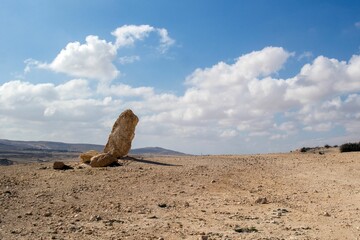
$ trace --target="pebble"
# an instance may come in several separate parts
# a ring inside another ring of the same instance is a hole
[[[43,215],[46,217],[48,217],[52,216],[52,213],[51,212],[47,212]]]
[[[27,216],[33,215],[32,211],[29,211],[24,214]]]
[[[166,208],[167,206],[168,205],[164,203],[160,203],[159,205],[158,203],[158,207],[162,208]]]
[[[254,202],[257,204],[268,204],[269,203],[266,197],[260,197]]]
[[[324,211],[323,216],[330,217],[331,215],[327,212],[325,212]]]
[[[100,221],[102,219],[99,215],[95,215],[90,217],[90,221]]]

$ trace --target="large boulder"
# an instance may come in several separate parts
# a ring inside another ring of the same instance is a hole
[[[104,149],[104,153],[109,153],[115,157],[119,158],[127,155],[131,148],[131,144],[133,139],[135,135],[135,128],[139,120],[137,116],[129,109],[122,112],[114,124],[111,132],[108,138],[108,141]]]
[[[116,162],[117,162],[117,158],[112,155],[109,153],[101,153],[91,158],[91,162],[90,163],[91,167],[106,167]]]
[[[91,158],[101,153],[97,152],[99,151],[94,150],[90,150],[86,152],[81,154],[80,155],[79,157],[82,163],[89,163],[91,160]]]

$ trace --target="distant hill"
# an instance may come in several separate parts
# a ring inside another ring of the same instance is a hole
[[[138,155],[188,155],[184,153],[171,150],[158,147],[147,147],[143,148],[132,149],[129,154]]]
[[[10,152],[33,151],[41,151],[50,152],[54,151],[65,152],[85,152],[89,150],[96,150],[100,152],[103,151],[104,147],[103,145],[89,144],[74,144],[58,142],[42,141],[16,141],[12,140],[0,139],[0,152]],[[147,147],[143,148],[132,149],[129,154],[138,155],[185,155],[187,154],[159,147]]]
[[[90,144],[72,144],[59,142],[41,141],[16,141],[10,140],[0,139],[0,151],[19,151],[32,150],[55,151],[80,152],[82,152],[87,151],[92,149],[93,150],[102,151],[104,147],[104,146],[100,145]]]

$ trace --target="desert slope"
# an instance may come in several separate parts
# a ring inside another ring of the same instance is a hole
[[[23,164],[0,167],[0,239],[355,239],[360,238],[360,153],[339,153],[334,150],[321,155],[317,153],[300,153],[236,156],[193,156],[171,157],[148,157],[144,159],[122,161],[124,166],[108,168],[80,168],[77,162],[70,163],[74,170],[59,171],[53,170],[50,163]],[[257,199],[266,198],[268,203],[264,204],[255,203]]]

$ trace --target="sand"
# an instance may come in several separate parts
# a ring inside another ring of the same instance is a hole
[[[0,239],[189,239],[360,239],[360,153],[339,153],[337,149],[329,149],[323,154],[298,152],[279,154],[217,156],[145,157],[136,161],[132,160],[122,161],[123,166],[102,168],[81,167],[76,159],[68,162],[74,169],[65,171],[52,169],[52,163],[34,163],[0,167]]]

